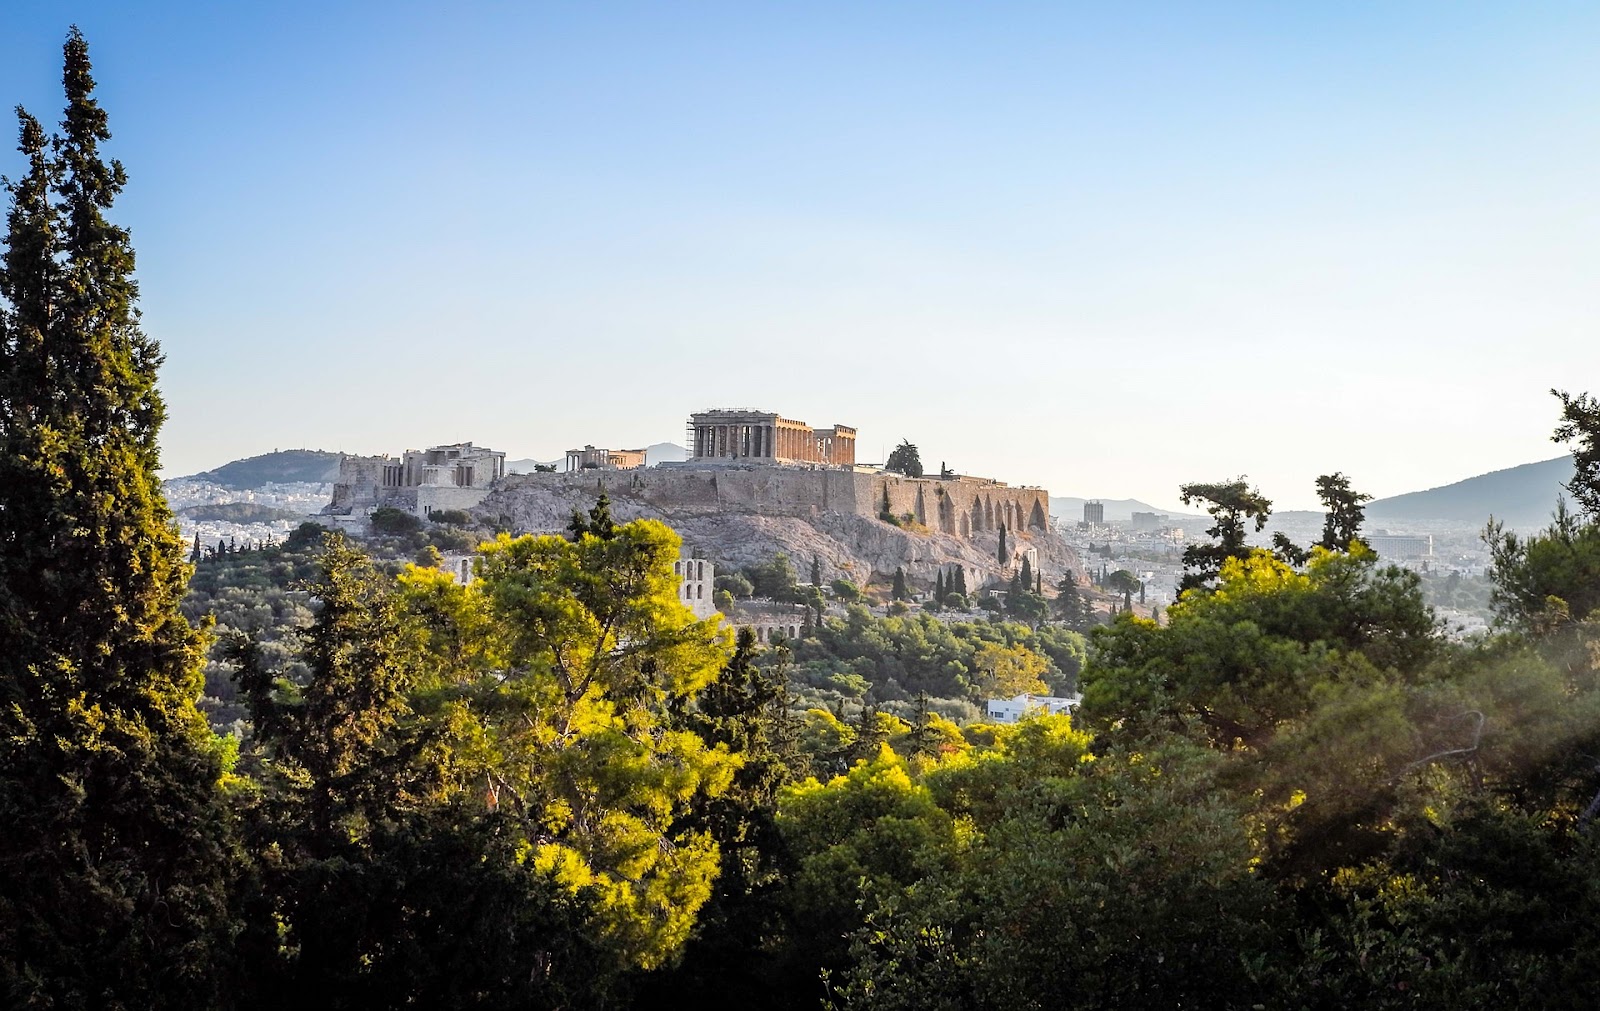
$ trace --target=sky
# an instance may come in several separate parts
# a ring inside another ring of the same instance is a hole
[[[60,118],[60,46],[70,23],[84,30],[128,185],[113,214],[134,233],[145,328],[165,349],[164,472],[186,474],[241,457],[294,446],[375,454],[463,440],[543,460],[585,443],[625,449],[682,438],[688,413],[743,406],[857,430],[863,463],[910,439],[926,464],[1081,496],[1134,497],[1170,508],[1180,483],[1246,476],[1282,508],[1315,507],[1314,477],[1337,470],[1379,498],[1557,455],[1553,388],[1600,391],[1600,5],[1571,3],[725,3],[97,2],[6,0],[0,7],[0,104]],[[7,142],[0,173],[22,169]]]

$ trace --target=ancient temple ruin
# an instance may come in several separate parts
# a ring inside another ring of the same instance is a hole
[[[439,509],[465,509],[474,506],[486,496],[493,482],[505,475],[505,453],[475,446],[469,442],[405,451],[399,459],[388,456],[343,456],[331,503],[322,511],[328,515],[358,515],[383,507],[396,508],[424,517]]]
[[[855,466],[856,429],[837,425],[827,429],[814,429],[809,425],[768,412],[740,409],[714,409],[691,415],[687,428],[690,461],[736,460],[742,462],[798,463],[846,467]]]

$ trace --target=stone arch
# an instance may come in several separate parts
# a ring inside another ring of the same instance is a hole
[[[1047,518],[1045,516],[1041,501],[1035,500],[1029,518],[1029,526],[1041,530],[1047,529]]]
[[[971,527],[972,531],[980,531],[982,528],[982,510],[981,499],[975,497],[970,511]]]
[[[920,524],[927,526],[927,513],[923,489],[919,486],[917,491],[914,508],[915,519]]]
[[[996,511],[993,504],[992,498],[986,497],[984,501],[984,528],[988,530],[994,530],[996,527]]]
[[[971,537],[971,525],[968,513],[962,513],[960,517],[960,534],[964,537]]]

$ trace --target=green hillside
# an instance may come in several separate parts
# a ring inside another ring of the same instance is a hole
[[[1541,525],[1548,521],[1558,496],[1573,476],[1573,462],[1569,455],[1550,460],[1522,465],[1473,477],[1444,486],[1373,501],[1365,509],[1370,522],[1438,520],[1473,523],[1485,522],[1491,515],[1513,527]]]
[[[192,475],[192,479],[207,480],[232,489],[253,489],[271,483],[306,482],[331,482],[336,479],[339,462],[344,454],[317,450],[295,449],[266,454],[234,461],[210,471]]]

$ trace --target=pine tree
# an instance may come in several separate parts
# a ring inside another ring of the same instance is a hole
[[[119,162],[103,160],[98,146],[110,137],[105,114],[94,98],[87,45],[75,28],[64,45],[66,108],[61,134],[48,142],[37,120],[18,110],[27,172],[5,187],[10,200],[0,282],[0,545],[0,967],[0,1004],[153,1007],[217,1005],[216,964],[224,931],[223,880],[227,867],[217,789],[223,753],[196,707],[205,642],[178,611],[187,580],[183,543],[160,489],[158,435],[166,411],[155,385],[160,349],[139,329],[130,235],[104,217],[127,178]]]
[[[568,524],[568,530],[574,541],[581,541],[584,534],[589,534],[604,540],[612,540],[615,536],[615,525],[610,512],[610,499],[602,488],[599,492],[596,504],[589,512],[587,518],[579,511],[574,509]]]
[[[940,735],[932,725],[932,715],[928,698],[925,691],[918,694],[916,706],[913,716],[910,737],[912,755],[931,757],[938,755],[940,743]]]

